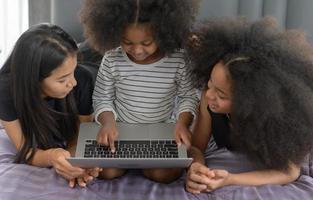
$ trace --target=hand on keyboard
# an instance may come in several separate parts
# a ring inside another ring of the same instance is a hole
[[[106,146],[109,146],[112,152],[116,152],[115,151],[114,141],[117,139],[118,135],[118,132],[116,127],[115,124],[105,123],[100,129],[97,136],[97,142]]]
[[[191,133],[187,126],[185,124],[181,123],[176,123],[174,132],[175,136],[175,140],[178,146],[180,146],[182,144],[186,145],[188,149],[189,146],[190,148],[191,142]]]

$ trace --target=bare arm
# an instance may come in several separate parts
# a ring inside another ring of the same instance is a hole
[[[1,121],[2,124],[7,134],[12,142],[15,146],[17,150],[19,150],[24,142],[23,138],[22,131],[19,121],[20,120],[15,120],[13,121],[8,122],[6,121]]]
[[[299,177],[300,173],[300,168],[297,166],[291,163],[289,171],[267,170],[263,170],[248,172],[236,174],[229,174],[229,175],[226,181],[226,185],[234,185],[232,184],[241,185],[255,185],[253,186],[268,184],[286,184],[295,180]]]
[[[16,120],[8,122],[4,121],[1,121],[5,129],[7,134],[17,149],[18,150],[20,150],[24,142],[21,126],[19,120]],[[32,160],[28,164],[40,167],[50,167],[51,165],[51,154],[54,149],[50,149],[46,150],[37,149]],[[76,137],[75,140],[69,142],[68,149],[71,154],[74,156],[77,139]],[[93,117],[93,115],[85,115],[83,116],[79,116],[80,121],[83,122],[92,121]]]
[[[230,173],[225,170],[212,170],[213,176],[205,182],[201,182],[206,184],[206,191],[210,192],[218,188],[229,185],[241,185],[256,186],[268,184],[286,184],[291,182],[297,179],[300,173],[300,168],[292,164],[291,163],[289,171],[269,170],[263,170],[247,172],[243,173],[233,174]],[[196,192],[203,191],[198,185],[196,188],[191,188],[191,192],[196,191]]]
[[[70,156],[70,154],[74,155],[77,139],[76,137],[74,140],[69,142],[67,151],[61,148],[53,148],[46,150],[36,149],[33,157],[28,164],[39,167],[49,167],[53,166],[58,174],[65,178],[65,179],[69,180],[70,187],[74,187],[76,181],[81,187],[85,187],[88,182],[94,178],[92,177],[97,177],[100,170],[99,168],[89,169],[86,171],[78,167],[73,166],[65,159]],[[21,126],[18,120],[9,122],[1,121],[5,129],[7,134],[12,142],[19,151],[22,146],[24,141]],[[91,119],[89,116],[84,119]]]
[[[202,92],[200,104],[199,114],[194,127],[192,138],[192,146],[188,152],[188,156],[193,158],[193,162],[190,166],[187,173],[186,184],[186,190],[192,193],[196,194],[206,190],[211,179],[214,175],[213,171],[210,170],[205,164],[205,160],[203,154],[207,146],[209,140],[211,136],[211,118],[207,110],[207,101],[204,94],[206,93]]]
[[[8,122],[6,121],[2,121],[2,123],[7,134],[12,142],[15,146],[17,150],[20,150],[24,142],[24,140],[21,127],[19,120],[16,120]],[[49,150],[42,150],[38,149],[35,153],[33,158],[30,162],[29,164],[40,167],[47,167],[51,166],[51,164],[48,158],[49,158],[51,151]]]
[[[6,132],[10,139],[17,149],[18,150],[20,150],[24,142],[24,140],[21,127],[19,120],[16,120],[8,122],[6,121],[2,121],[2,123]],[[49,167],[51,166],[51,162],[50,157],[51,157],[52,149],[46,150],[37,149],[34,155],[32,160],[28,163],[31,165],[37,166],[40,167]]]
[[[193,158],[193,163],[200,163],[205,166],[205,162],[203,154],[208,144],[209,140],[211,136],[211,118],[207,110],[207,100],[205,96],[205,92],[202,92],[200,103],[199,114],[195,124],[192,136],[192,146],[189,150],[188,152],[188,156]]]
[[[178,118],[177,123],[182,123],[184,126],[189,127],[191,125],[193,118],[193,116],[191,112],[183,112],[181,113],[180,113]]]
[[[192,145],[188,152],[188,157],[192,157],[193,161],[188,170],[187,174],[186,183],[186,187],[187,191],[194,193],[199,193],[207,188],[209,178],[213,176],[213,172],[206,166],[205,161],[203,154],[207,146],[210,137],[211,127],[211,118],[207,110],[207,102],[203,91],[201,98],[199,115],[196,121],[192,137]]]
[[[69,156],[69,154],[67,151],[59,149],[60,148],[51,148],[53,149],[44,150],[40,149],[36,149],[33,157],[29,162],[28,164],[39,167],[51,167],[52,165],[52,160],[55,156],[53,155],[57,153],[58,150],[58,154],[62,153],[63,154],[67,154],[64,156]],[[7,134],[12,142],[18,150],[20,150],[24,142],[23,135],[21,127],[19,120],[16,120],[8,122],[6,121],[1,121],[5,129]]]
[[[208,102],[205,96],[205,92],[202,92],[200,103],[199,114],[193,131],[192,140],[192,145],[196,147],[202,151],[200,152],[204,152],[207,146],[209,140],[211,136],[211,118],[209,113],[207,109]]]
[[[193,163],[197,162],[202,164],[205,165],[205,160],[203,155],[201,151],[197,148],[193,146],[188,150],[188,157],[192,157],[193,159]]]
[[[94,115],[92,114],[90,115],[80,115],[79,117],[79,121],[82,122],[92,122],[94,118]]]
[[[106,124],[114,124],[114,125],[116,124],[115,119],[113,112],[109,111],[104,111],[106,112],[102,112],[100,115],[99,113],[98,120],[101,124],[103,127]]]

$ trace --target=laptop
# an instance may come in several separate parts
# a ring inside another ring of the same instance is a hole
[[[187,153],[186,146],[182,145],[178,147],[175,142],[174,137],[174,128],[175,124],[171,123],[141,124],[130,124],[117,122],[117,128],[119,132],[118,138],[115,142],[116,151],[113,154],[108,146],[106,146],[97,144],[96,137],[101,126],[94,122],[88,122],[86,123],[81,123],[79,133],[77,144],[75,157],[68,158],[68,160],[72,165],[86,168],[91,167],[116,168],[179,168],[187,167],[192,163],[192,158],[188,158]]]

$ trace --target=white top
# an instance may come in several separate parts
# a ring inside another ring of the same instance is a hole
[[[178,51],[163,58],[152,64],[138,64],[131,61],[121,47],[119,47],[106,53],[103,58],[97,77],[93,95],[93,104],[95,112],[95,118],[97,122],[98,115],[105,111],[113,111],[116,120],[129,123],[151,123],[166,122],[177,115],[182,112],[190,112],[195,116],[197,111],[198,101],[197,91],[192,86],[190,74],[184,61],[184,56],[182,51]]]

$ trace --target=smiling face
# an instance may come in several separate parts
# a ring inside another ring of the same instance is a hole
[[[149,64],[154,62],[162,58],[162,56],[158,49],[158,46],[153,36],[151,28],[148,24],[131,24],[126,27],[123,36],[122,35],[121,45],[124,50],[132,61],[139,64]]]
[[[231,86],[231,82],[228,69],[227,68],[222,62],[218,62],[214,67],[211,73],[210,79],[208,82],[208,88],[205,94],[208,100],[208,104],[209,108],[212,112],[219,113],[224,113],[226,114],[231,112],[232,100]]]
[[[77,63],[77,59],[76,55],[72,56],[67,57],[61,65],[52,71],[50,75],[46,78],[42,80],[41,85],[42,97],[47,97],[56,98],[60,99],[66,97],[71,90],[75,87],[77,83],[75,78],[74,75],[74,71],[76,67]]]

